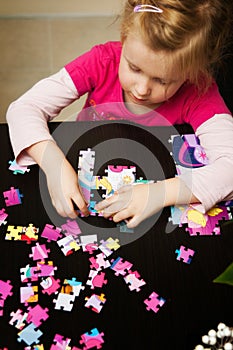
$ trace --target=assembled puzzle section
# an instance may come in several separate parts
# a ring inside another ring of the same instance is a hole
[[[93,186],[93,176],[95,160],[95,151],[94,151],[89,148],[85,150],[79,152],[78,167],[78,174],[79,184],[82,190],[82,192],[88,204],[90,202],[91,190]]]
[[[85,198],[90,206],[88,208],[91,216],[103,216],[103,212],[95,210],[95,205],[99,199],[99,195],[97,196],[97,191],[102,190],[101,199],[107,198],[114,194],[120,187],[127,185],[144,183],[148,183],[155,182],[152,180],[148,180],[141,178],[137,179],[137,171],[136,166],[126,165],[115,165],[109,164],[105,170],[106,176],[94,175],[93,173],[95,161],[95,152],[88,148],[89,149],[80,151],[78,162],[78,171],[79,185],[81,188]],[[128,228],[125,221],[123,221],[117,224],[121,232],[133,232],[134,230]],[[79,214],[83,217],[82,213]]]
[[[232,220],[232,214],[233,202],[220,202],[204,214],[198,210],[199,206],[196,204],[173,206],[171,206],[171,215],[169,220],[173,225],[184,226],[186,231],[192,236],[201,235],[199,236],[210,235],[221,235],[220,226],[222,220]],[[169,140],[172,147],[171,156],[172,156],[176,166],[177,175],[190,173],[191,178],[193,169],[199,168],[208,165],[208,158],[204,150],[200,144],[199,140],[195,134],[185,134],[183,135],[172,135]]]

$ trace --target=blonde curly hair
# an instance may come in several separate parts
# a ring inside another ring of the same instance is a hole
[[[156,51],[160,50],[169,54],[171,61],[184,79],[188,78],[188,80],[202,90],[206,90],[211,83],[217,65],[221,60],[228,39],[229,39],[231,27],[231,0],[160,0],[156,1],[144,0],[139,1],[131,0],[127,0],[121,15],[121,39],[123,43],[130,31],[136,30],[140,30],[140,34],[147,45],[152,49]],[[144,12],[133,12],[136,5],[152,5],[161,9],[162,13]]]

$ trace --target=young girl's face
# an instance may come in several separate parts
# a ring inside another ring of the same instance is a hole
[[[161,51],[154,51],[145,44],[140,36],[136,36],[134,33],[130,33],[125,40],[123,44],[119,68],[119,77],[123,92],[125,102],[143,107],[147,107],[150,109],[155,109],[165,101],[172,97],[183,84],[185,80],[179,76],[174,67],[171,66],[171,61],[165,52]],[[133,107],[133,112],[137,111]]]

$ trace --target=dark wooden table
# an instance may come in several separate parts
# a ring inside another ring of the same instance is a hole
[[[111,269],[106,269],[107,284],[95,291],[86,286],[75,301],[72,311],[55,310],[53,300],[56,296],[43,294],[39,288],[39,304],[44,308],[49,308],[49,317],[39,328],[43,333],[38,342],[44,344],[44,349],[50,349],[55,333],[71,339],[70,347],[82,347],[79,341],[82,334],[96,327],[99,331],[104,333],[103,349],[112,350],[135,349],[163,349],[192,350],[201,340],[201,336],[206,334],[211,327],[215,329],[220,321],[232,327],[233,288],[227,285],[213,283],[213,279],[219,275],[233,260],[233,226],[231,222],[221,224],[221,236],[189,236],[184,227],[169,227],[170,208],[167,208],[131,233],[121,232],[113,223],[100,217],[77,218],[82,234],[97,234],[99,240],[112,236],[122,242],[122,246],[111,255],[111,259],[121,257],[133,264],[133,270],[137,270],[146,283],[139,292],[130,290],[121,276],[116,277]],[[39,230],[39,242],[46,244],[50,250],[50,258],[57,267],[56,276],[61,281],[65,278],[77,277],[85,286],[89,270],[89,255],[81,250],[65,257],[56,242],[49,243],[40,237],[41,232],[46,224],[59,226],[65,222],[53,209],[48,196],[45,180],[37,165],[31,166],[28,173],[15,175],[8,168],[8,162],[14,158],[9,140],[7,124],[0,124],[1,151],[0,155],[1,173],[1,182],[0,209],[5,208],[8,214],[7,225],[0,225],[0,259],[1,263],[0,280],[10,280],[13,286],[13,295],[6,298],[0,322],[0,348],[6,347],[11,350],[24,349],[27,345],[23,342],[18,342],[17,329],[9,323],[11,312],[20,309],[26,311],[27,307],[20,302],[19,288],[23,285],[20,279],[20,268],[32,263],[29,254],[34,243],[28,244],[22,241],[4,240],[8,225],[18,225],[27,226],[32,222]],[[175,175],[175,166],[170,153],[169,139],[172,134],[193,133],[189,126],[143,128],[134,124],[114,122],[102,123],[67,122],[49,124],[55,138],[76,169],[79,151],[89,148],[96,150],[95,173],[101,175],[109,162],[137,166],[137,176],[155,180],[171,177]],[[85,295],[104,293],[107,300],[100,314],[84,307]],[[166,300],[158,313],[147,311],[143,302],[153,290]],[[18,188],[23,195],[21,204],[6,208],[3,193],[11,187]],[[175,251],[181,244],[195,249],[195,255],[191,265],[176,260]],[[152,164],[153,156],[156,161]]]

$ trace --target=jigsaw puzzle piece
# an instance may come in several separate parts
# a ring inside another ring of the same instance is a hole
[[[39,339],[42,335],[43,334],[39,329],[35,329],[38,328],[32,323],[30,323],[30,324],[23,329],[23,330],[18,333],[18,342],[20,342],[24,341],[27,345],[31,345],[34,343],[39,343]]]
[[[82,246],[82,250],[85,252],[89,252],[87,253],[92,254],[98,249],[98,242],[97,244],[98,239],[96,234],[92,234],[94,235],[81,235],[80,238],[80,245]]]
[[[195,253],[195,251],[182,245],[181,245],[179,249],[176,249],[175,253],[177,254],[177,260],[182,261],[185,263],[190,264]]]
[[[35,227],[32,223],[27,227],[23,227],[23,231],[22,233],[21,240],[25,240],[29,244],[33,241],[34,241],[38,240],[38,236],[39,228]]]
[[[12,285],[10,280],[4,281],[5,280],[0,280],[0,298],[4,300],[9,297],[13,295],[12,288],[13,290],[13,285]]]
[[[17,163],[15,159],[12,162],[10,159],[9,164],[10,164],[8,168],[8,169],[12,171],[14,175],[21,174],[25,174],[25,173],[30,171],[30,169],[26,166],[22,166]]]
[[[3,223],[5,225],[7,223],[6,220],[8,216],[9,215],[5,212],[5,208],[2,208],[0,211],[0,227]]]
[[[57,243],[61,249],[64,255],[67,256],[73,254],[74,252],[79,250],[80,248],[79,244],[77,242],[72,235],[70,235],[63,237],[64,238],[58,240]]]
[[[38,286],[31,286],[30,282],[29,284],[28,282],[27,286],[20,287],[20,302],[26,304],[24,305],[28,305],[28,303],[33,303],[38,302]]]
[[[78,179],[79,185],[81,188],[83,195],[87,202],[88,204],[90,200],[91,189],[93,188],[93,175],[95,160],[95,152],[90,149],[86,149],[88,150],[81,151],[79,152],[78,169]]]
[[[45,264],[45,261],[39,261],[41,262],[37,262],[37,266],[38,276],[41,277],[45,277],[52,276],[54,275],[56,270],[57,270],[57,267],[53,265],[53,261],[47,261]]]
[[[61,232],[61,228],[59,228],[49,224],[46,224],[43,229],[42,234],[41,232],[41,237],[47,239],[48,242],[55,241],[59,240],[58,239],[63,237],[62,233]]]
[[[3,316],[4,310],[3,312],[5,300],[1,299],[0,300],[0,316]]]
[[[22,204],[22,199],[23,195],[20,193],[19,189],[15,189],[14,187],[11,187],[10,190],[4,191],[3,194],[5,201],[6,206],[12,206]]]
[[[20,268],[20,274],[21,282],[26,283],[30,281],[38,281],[38,268],[37,266],[33,266],[33,267],[28,264],[27,263],[26,267]]]
[[[5,237],[6,240],[21,240],[21,236],[23,231],[23,226],[18,226],[8,225],[7,230]]]
[[[60,334],[56,334],[53,340],[54,344],[52,344],[51,348],[50,346],[50,350],[71,350],[71,348],[69,346],[71,339],[69,338],[65,338],[61,335]]]
[[[112,263],[110,267],[114,272],[115,270],[115,275],[117,276],[121,275],[123,276],[132,268],[133,264],[125,260],[125,262],[122,257],[118,257],[118,258],[111,260],[111,264]]]
[[[65,236],[71,235],[75,238],[77,238],[80,233],[81,235],[81,230],[76,220],[71,220],[67,219],[66,223],[61,225],[61,228]]]
[[[83,350],[86,350],[91,349],[95,347],[98,349],[101,349],[104,342],[103,335],[104,337],[104,333],[102,331],[100,334],[97,328],[93,328],[89,333],[87,332],[81,335],[80,345],[81,344],[83,344]]]
[[[41,281],[40,285],[41,285],[43,289],[42,288],[42,293],[45,294],[45,293],[49,295],[56,293],[60,287],[60,281],[59,279],[55,279],[53,276],[49,276]]]
[[[77,279],[73,277],[72,279],[65,279],[61,289],[61,293],[70,294],[75,295],[73,296],[78,297],[80,295],[81,291],[85,289],[85,286],[82,285],[82,282],[75,280]]]
[[[99,272],[95,270],[90,270],[89,273],[89,278],[86,283],[87,285],[91,286],[91,289],[98,288],[104,287],[103,286],[105,283],[106,285],[108,281],[105,278],[105,273],[103,272]]]
[[[135,182],[136,178],[135,176],[136,172],[136,167],[134,166],[122,166],[120,165],[116,166],[112,165],[108,165],[107,169],[105,171],[107,174],[106,178],[105,176],[105,181],[110,184],[111,184],[111,187],[108,184],[108,191],[105,192],[107,193],[102,196],[106,198],[110,196],[117,190],[121,187],[127,185],[132,184]],[[110,187],[111,189],[109,192]]]
[[[32,323],[37,327],[39,327],[42,323],[43,322],[47,320],[49,316],[48,313],[48,308],[42,308],[38,303],[34,308],[28,307],[28,311],[27,320],[28,323]]]
[[[55,304],[55,308],[56,310],[71,311],[73,307],[73,304],[75,299],[75,295],[71,295],[66,293],[59,293],[56,300],[55,298],[53,301]]]
[[[106,301],[105,295],[103,293],[100,295],[94,294],[90,297],[85,297],[86,303],[83,305],[88,308],[89,308],[93,311],[97,313],[100,313]]]
[[[43,260],[48,258],[48,253],[50,253],[50,249],[47,249],[46,245],[45,244],[35,243],[37,244],[33,247],[32,248],[32,254],[31,254],[28,256],[34,260]]]
[[[147,306],[146,308],[148,311],[151,310],[156,313],[157,313],[164,304],[166,300],[158,295],[157,293],[153,292],[149,295],[148,299],[145,299],[144,302]]]
[[[99,245],[99,249],[108,257],[109,256],[115,251],[120,248],[119,239],[114,239],[110,237],[106,240],[102,240],[100,241],[101,245]]]
[[[99,271],[103,269],[105,269],[111,266],[111,264],[106,258],[105,254],[101,252],[94,257],[95,256],[90,257],[89,260],[91,263],[90,268]]]
[[[26,312],[24,312],[20,309],[19,309],[15,312],[11,312],[10,314],[11,318],[9,322],[10,325],[14,326],[18,329],[21,330],[25,327],[27,319],[28,313]]]
[[[126,283],[131,291],[135,291],[134,290],[138,292],[141,291],[141,287],[147,283],[141,278],[140,279],[140,274],[136,271],[129,271],[129,273],[125,276],[123,277]]]

